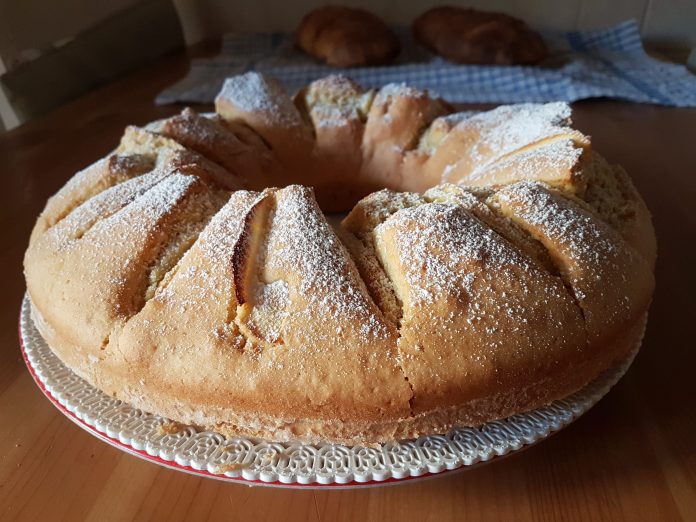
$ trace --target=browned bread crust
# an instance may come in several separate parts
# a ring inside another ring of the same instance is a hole
[[[400,45],[397,38],[382,20],[372,13],[363,9],[332,5],[319,8],[312,11],[303,18],[296,31],[296,42],[301,49],[318,59],[337,67],[351,67],[384,64],[393,60],[400,51]]]
[[[139,407],[170,418],[230,434],[367,444],[443,431],[454,425],[474,425],[538,407],[577,390],[632,350],[640,341],[654,286],[655,239],[649,213],[626,173],[597,155],[588,137],[572,128],[567,104],[509,106],[478,114],[450,114],[447,105],[419,90],[393,85],[372,92],[341,76],[322,79],[302,90],[293,100],[273,81],[252,73],[229,80],[217,100],[218,115],[203,117],[190,110],[142,129],[129,126],[115,152],[79,173],[49,201],[35,226],[25,258],[26,280],[38,329],[61,360],[93,385]],[[329,222],[309,189],[290,182],[316,186],[324,208],[351,210],[342,222]]]
[[[434,7],[420,15],[413,23],[412,28],[415,39],[433,52],[457,63],[470,64],[495,64],[500,65],[535,64],[547,57],[548,50],[541,36],[530,28],[521,20],[502,13],[478,11],[474,9],[448,6]]]

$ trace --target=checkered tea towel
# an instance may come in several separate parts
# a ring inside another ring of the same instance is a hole
[[[551,50],[551,57],[541,66],[489,66],[457,65],[431,55],[414,43],[405,29],[399,29],[404,49],[395,64],[386,66],[337,69],[321,65],[294,47],[291,35],[275,33],[255,33],[225,35],[221,54],[215,58],[194,60],[186,77],[163,91],[155,98],[158,104],[179,102],[190,103],[211,103],[226,77],[255,70],[277,77],[291,93],[321,76],[339,73],[346,74],[365,86],[377,87],[394,82],[404,82],[412,86],[427,89],[454,103],[501,103],[563,101],[570,102],[585,98],[606,97],[646,103],[685,107],[696,107],[696,77],[683,66],[664,62],[648,56],[643,48],[636,22],[631,20],[605,30],[583,31],[544,35]]]

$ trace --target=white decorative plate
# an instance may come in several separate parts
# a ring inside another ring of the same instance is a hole
[[[605,372],[582,390],[543,408],[486,424],[479,428],[456,428],[446,434],[426,436],[418,439],[386,444],[376,447],[347,446],[331,444],[278,443],[248,438],[227,438],[217,433],[199,431],[193,427],[181,425],[137,409],[98,390],[72,372],[54,354],[38,332],[31,318],[29,298],[24,297],[20,318],[20,338],[25,361],[37,384],[45,394],[65,415],[92,434],[124,451],[161,465],[199,475],[251,485],[315,488],[355,487],[392,484],[466,468],[522,449],[542,440],[571,423],[601,399],[627,370],[636,354],[637,349],[621,364]]]

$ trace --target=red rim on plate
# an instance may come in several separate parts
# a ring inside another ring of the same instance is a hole
[[[451,474],[522,450],[552,435],[575,420],[601,399],[627,370],[638,350],[616,367],[608,370],[580,391],[543,408],[490,423],[478,428],[457,428],[444,435],[434,435],[372,448],[343,446],[332,444],[278,443],[248,438],[227,438],[217,433],[200,431],[190,426],[179,426],[173,431],[171,421],[142,411],[105,394],[76,375],[60,361],[43,339],[33,323],[29,298],[25,295],[20,312],[19,333],[22,354],[31,375],[45,396],[72,421],[96,437],[130,454],[165,467],[197,475],[239,484],[297,488],[349,488],[391,485]]]

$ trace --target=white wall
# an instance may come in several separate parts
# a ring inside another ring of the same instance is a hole
[[[416,16],[429,7],[448,3],[465,5],[491,10],[501,10],[523,18],[535,27],[560,29],[589,28],[606,26],[628,18],[635,18],[640,22],[644,38],[661,46],[689,48],[696,47],[696,0],[475,0],[464,2],[445,0],[336,0],[336,2],[369,8],[392,23],[407,24]],[[27,48],[41,48],[56,41],[70,37],[117,11],[141,0],[0,0],[0,73],[11,66],[13,61]],[[192,43],[230,31],[241,30],[278,30],[291,31],[307,11],[331,0],[256,0],[252,1],[218,0],[173,0],[181,18],[187,43]]]

